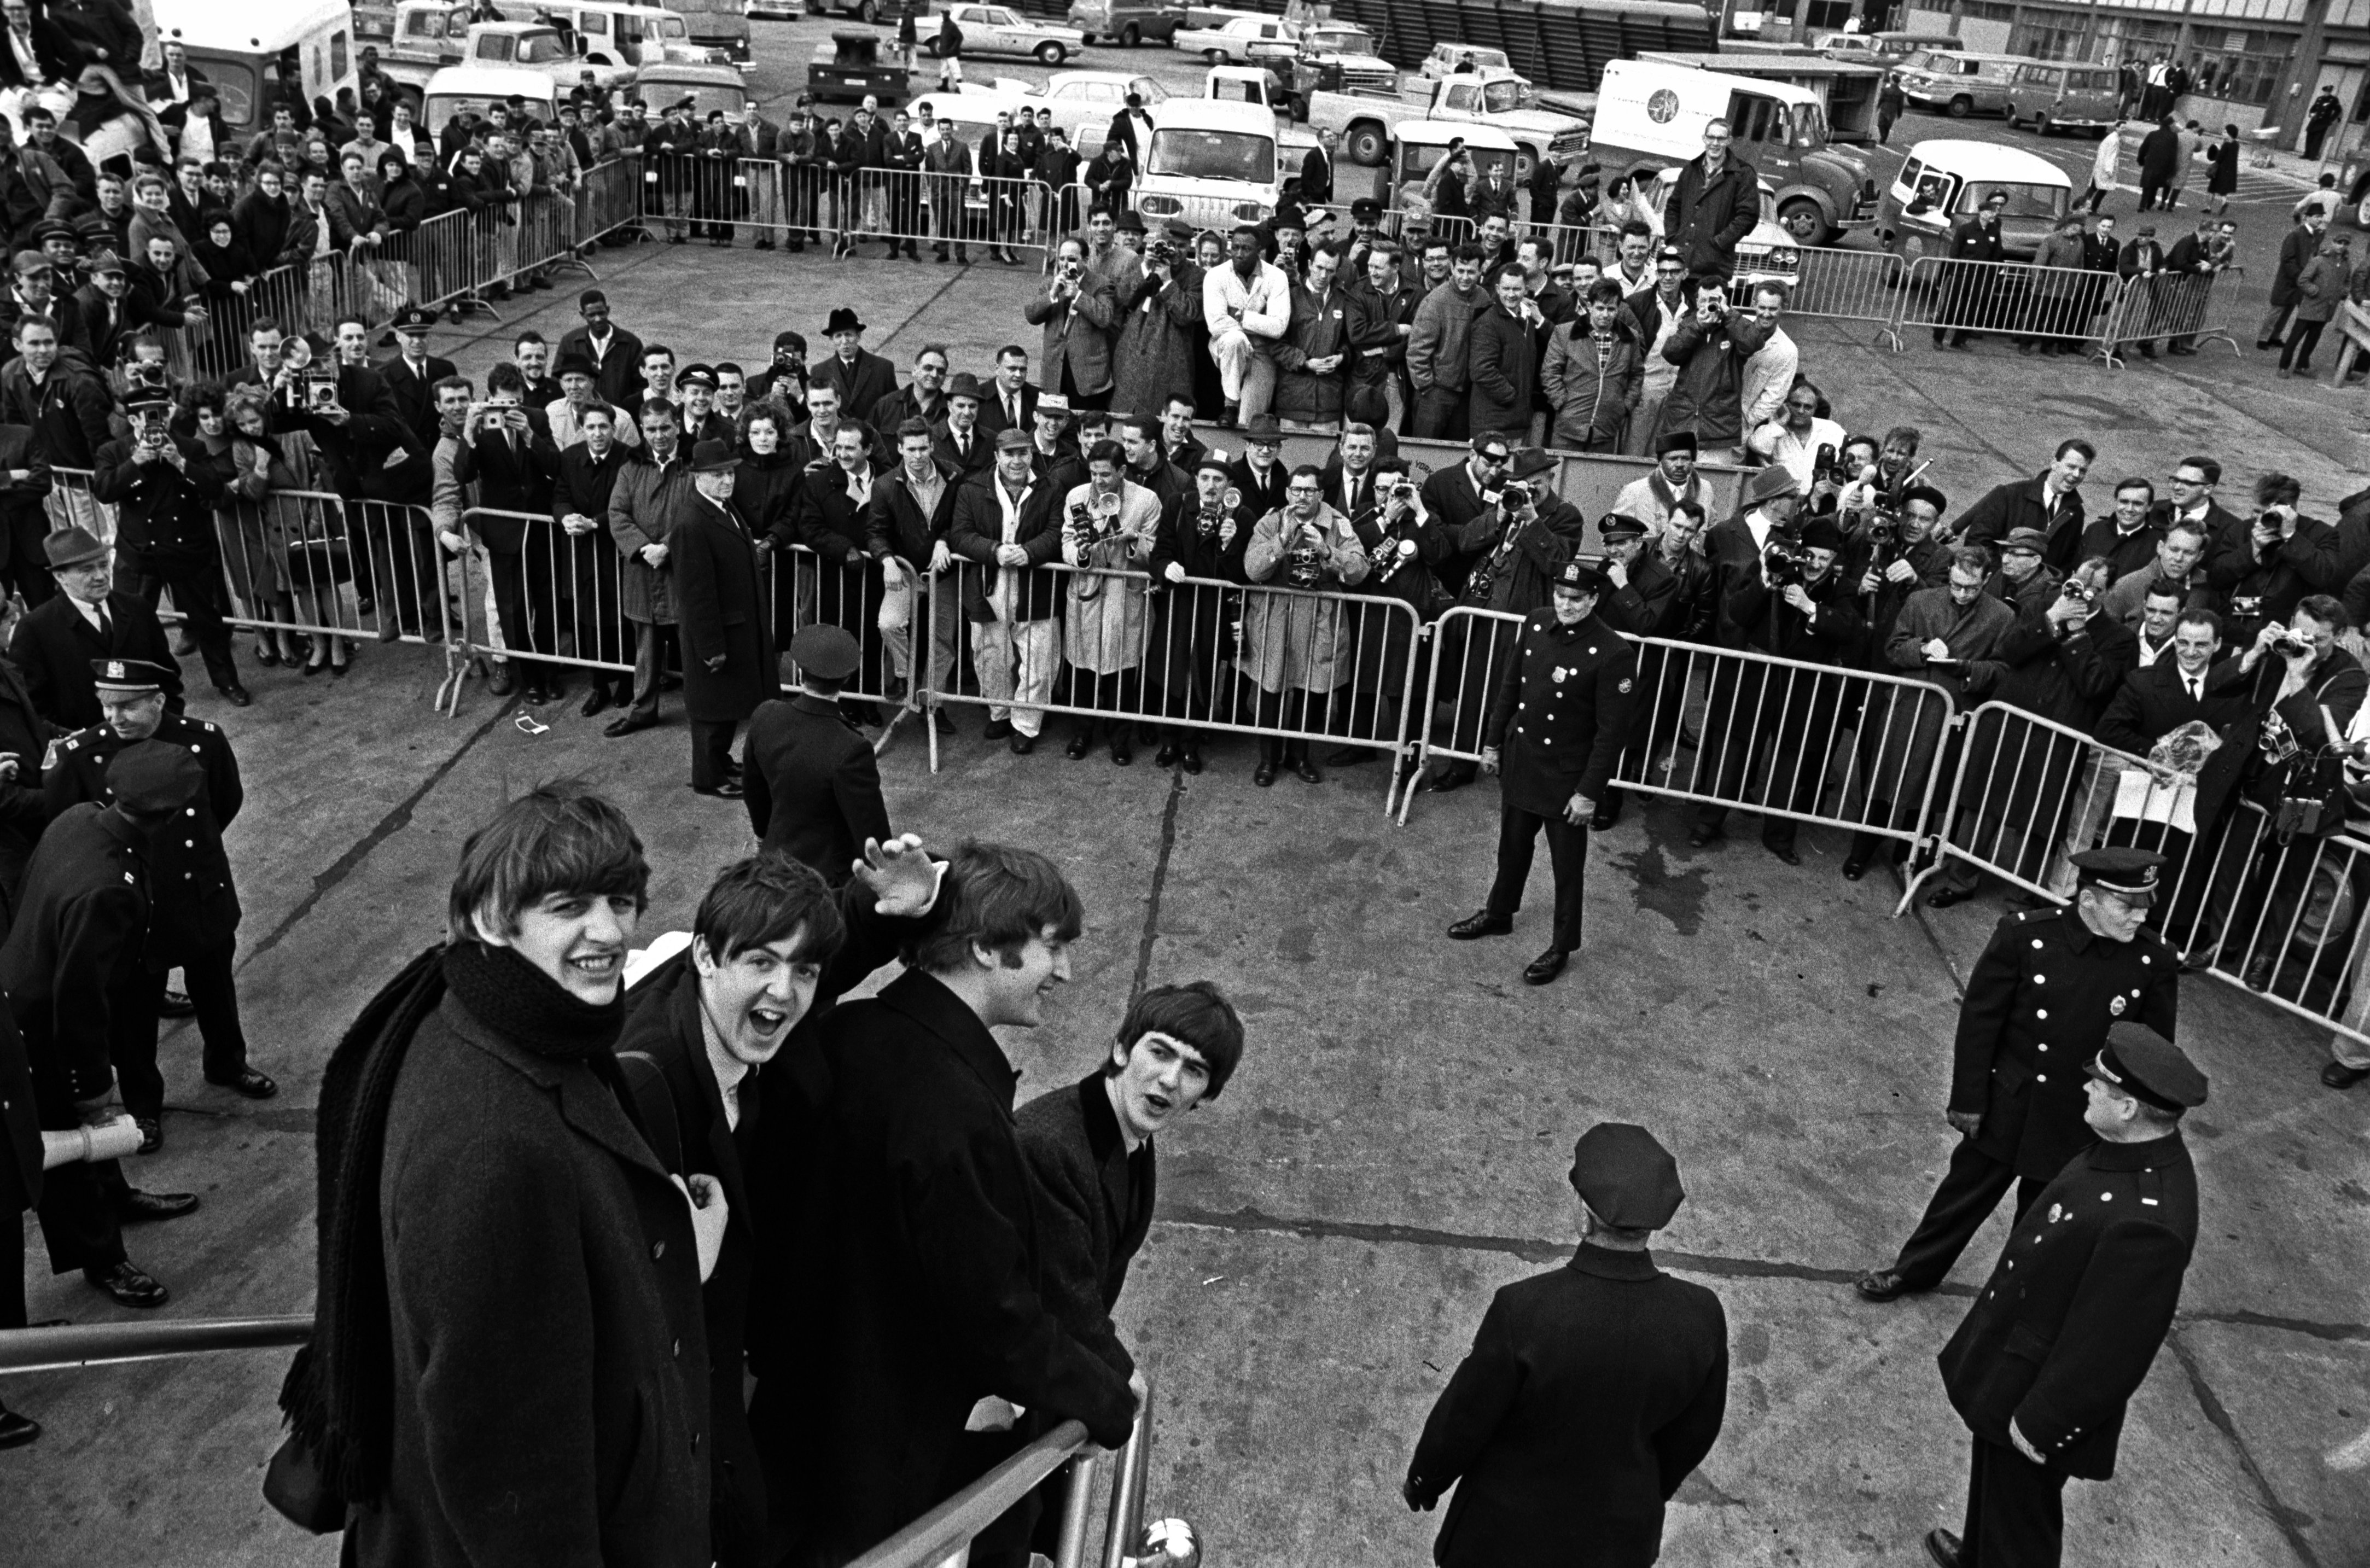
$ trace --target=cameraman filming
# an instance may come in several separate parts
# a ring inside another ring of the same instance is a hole
[[[1857,587],[1870,633],[1870,668],[1887,668],[1883,652],[1895,623],[1911,594],[1945,585],[1950,570],[1951,547],[1939,536],[1941,518],[1949,499],[1934,487],[1921,485],[1909,489],[1895,512],[1873,508],[1859,515],[1859,527],[1852,536],[1859,562]]]

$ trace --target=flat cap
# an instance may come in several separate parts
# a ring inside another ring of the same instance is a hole
[[[861,661],[860,647],[856,638],[843,628],[833,624],[818,623],[804,628],[793,637],[789,650],[791,659],[803,674],[826,681],[845,680],[856,672]]]
[[[150,740],[137,743],[119,752],[108,766],[105,778],[119,806],[148,816],[178,811],[194,798],[203,786],[203,771],[195,755],[187,749]]]
[[[1601,1123],[1589,1129],[1576,1142],[1569,1182],[1600,1221],[1627,1229],[1658,1229],[1666,1225],[1685,1199],[1674,1159],[1645,1128],[1628,1124]]]
[[[54,271],[51,259],[40,251],[28,249],[16,252],[12,259],[12,271],[17,277],[24,277]]]
[[[2144,1024],[2125,1019],[2110,1024],[2105,1046],[2085,1069],[2089,1076],[2113,1086],[2153,1107],[2176,1113],[2204,1103],[2208,1095],[2208,1078],[2175,1043]]]
[[[1033,443],[1028,433],[1016,428],[1007,428],[997,434],[995,449],[998,452],[1019,451],[1026,452],[1033,449]]]
[[[129,696],[161,690],[173,673],[152,662],[128,659],[98,659],[89,662],[97,692]]]
[[[2134,902],[2151,903],[2157,893],[2161,868],[2166,858],[2158,852],[2130,847],[2112,847],[2088,850],[2070,857],[2078,873],[2078,885],[2100,888]]]
[[[2047,542],[2046,536],[2040,530],[2029,527],[2019,527],[2008,532],[2002,540],[2000,547],[2003,553],[2010,551],[2024,551],[2038,555],[2044,552]]]

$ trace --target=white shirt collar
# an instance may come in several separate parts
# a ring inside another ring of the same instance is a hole
[[[752,1069],[723,1048],[704,1008],[700,1011],[702,1039],[708,1061],[717,1079],[729,1130],[736,1131],[742,1115],[739,1099],[741,1085]]]

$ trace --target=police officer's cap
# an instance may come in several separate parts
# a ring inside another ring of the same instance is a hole
[[[793,662],[805,674],[825,681],[843,681],[854,674],[861,662],[860,647],[856,638],[840,626],[816,623],[802,629],[793,637],[789,651]]]
[[[1680,430],[1667,432],[1659,437],[1654,444],[1655,455],[1659,457],[1676,451],[1684,451],[1692,456],[1698,453],[1700,445],[1693,430]]]
[[[2104,1047],[2085,1069],[2091,1076],[2157,1109],[2176,1113],[2206,1102],[2208,1078],[2176,1044],[2143,1023],[2126,1020],[2111,1024]]]
[[[97,659],[89,662],[96,691],[102,696],[129,697],[161,691],[172,673],[153,662],[125,659]]]
[[[2126,847],[2095,848],[2071,857],[2072,864],[2078,870],[2078,886],[2094,887],[2115,894],[2130,902],[2144,905],[2151,904],[2158,890],[2159,872],[2166,858],[2156,851]]]
[[[48,564],[53,571],[107,558],[110,548],[86,529],[75,526],[49,534],[44,539],[43,547]]]
[[[1674,1157],[1644,1128],[1632,1124],[1600,1122],[1577,1139],[1569,1182],[1592,1212],[1605,1224],[1627,1229],[1659,1229],[1667,1224],[1685,1198]]]
[[[1610,512],[1598,520],[1599,538],[1607,544],[1624,542],[1645,537],[1651,531],[1644,522],[1629,514]]]
[[[2029,527],[2019,527],[2008,532],[2002,541],[2000,548],[2003,553],[2023,551],[2038,555],[2043,553],[2047,543],[2046,535],[2040,530]]]
[[[406,305],[395,317],[390,324],[395,331],[425,331],[435,326],[440,318],[437,313],[418,305]]]
[[[195,755],[188,749],[150,740],[126,746],[107,767],[106,781],[121,807],[145,815],[159,815],[178,811],[195,797],[203,785],[203,771]]]
[[[1552,587],[1582,593],[1601,594],[1609,589],[1609,581],[1596,562],[1589,559],[1575,559],[1562,565],[1554,580]]]
[[[696,386],[713,391],[718,387],[718,381],[713,369],[703,363],[696,363],[683,368],[677,375],[675,379],[677,386]]]

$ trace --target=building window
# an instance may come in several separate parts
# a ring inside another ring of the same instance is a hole
[[[2028,11],[2011,34],[2007,52],[2045,60],[2084,59],[2083,42],[2086,27],[2084,18],[2062,13]]]
[[[2293,38],[2257,29],[2200,29],[2192,35],[2194,44],[2187,63],[2192,77],[2192,94],[2257,106],[2269,105],[2296,45]]]

